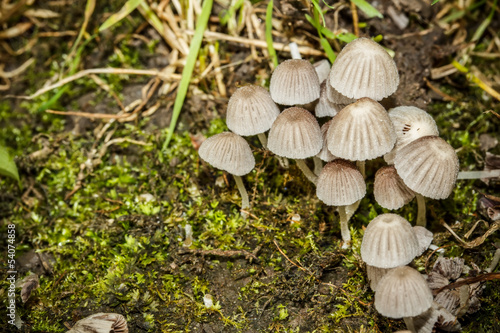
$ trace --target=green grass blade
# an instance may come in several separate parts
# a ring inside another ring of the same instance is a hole
[[[144,1],[141,1],[140,5],[139,5],[138,9],[140,12],[146,19],[158,32],[162,37],[165,34],[163,24],[156,14],[152,11],[148,4]]]
[[[331,47],[329,42],[326,38],[322,37],[320,38],[320,42],[330,62],[332,63],[334,62],[336,58],[336,54],[335,53]]]
[[[127,16],[134,10],[136,9],[143,0],[128,0],[120,10],[120,11],[112,15],[100,26],[98,31],[100,32],[107,29],[120,21]]]
[[[473,42],[475,42],[479,40],[488,26],[489,26],[494,16],[497,5],[497,0],[494,0],[491,10],[488,16],[480,25],[474,34],[471,40]]]
[[[383,15],[376,9],[370,4],[364,0],[351,0],[354,4],[370,18],[376,17],[381,18],[383,18]]]
[[[268,51],[270,57],[273,62],[275,68],[278,66],[278,61],[277,57],[276,52],[273,45],[272,28],[272,24],[273,4],[273,0],[270,0],[267,7],[266,14],[266,25],[265,34]]]
[[[186,63],[183,69],[182,76],[178,89],[173,109],[173,113],[172,117],[166,138],[162,147],[162,151],[165,151],[172,138],[187,92],[198,54],[206,27],[212,10],[213,0],[205,0],[203,4],[202,11],[197,21],[195,33],[191,42],[190,48]]]
[[[0,146],[0,175],[3,175],[14,179],[18,181],[18,182],[20,186],[20,180],[18,172],[16,165],[13,160],[9,155],[7,149],[1,145]]]

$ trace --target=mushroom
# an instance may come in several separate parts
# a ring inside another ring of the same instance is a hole
[[[318,198],[327,205],[334,206],[338,206],[338,210],[340,219],[341,235],[344,242],[343,247],[346,248],[349,246],[351,239],[348,223],[350,217],[346,212],[346,206],[350,205],[358,201],[364,197],[366,193],[366,187],[364,179],[362,175],[355,165],[349,161],[341,159],[336,159],[331,162],[327,163],[321,172],[318,178],[316,193]]]
[[[335,104],[328,99],[326,91],[327,89],[327,82],[322,82],[320,88],[320,97],[318,102],[315,107],[315,114],[317,118],[326,117],[333,117],[341,110],[343,106],[339,104]]]
[[[444,140],[436,136],[426,136],[413,141],[397,151],[394,161],[394,165],[399,175],[404,182],[412,191],[416,192],[416,196],[418,204],[418,214],[416,224],[425,227],[426,223],[425,212],[425,203],[424,196],[434,199],[445,199],[450,195],[455,185],[458,173],[459,165],[457,156],[454,149]]]
[[[398,175],[394,166],[385,166],[378,170],[375,175],[374,186],[374,196],[377,203],[384,208],[392,210],[400,208],[409,203],[415,197],[415,193],[407,187]]]
[[[242,198],[242,209],[247,209],[250,207],[248,195],[242,180],[241,176],[248,174],[255,166],[255,159],[249,146],[246,140],[240,136],[231,132],[223,132],[206,139],[201,145],[198,152],[200,157],[209,164],[217,168],[228,172],[233,175]]]
[[[234,93],[229,100],[227,109],[226,122],[229,129],[236,134],[243,136],[247,136],[258,135],[259,139],[264,147],[268,146],[264,132],[270,129],[272,124],[280,113],[279,107],[275,104],[267,90],[259,86],[253,85],[249,85],[238,88]]]
[[[89,316],[76,322],[75,325],[66,333],[77,333],[100,332],[109,332],[124,333],[128,333],[128,328],[126,319],[122,315],[114,313],[98,313]]]
[[[317,180],[317,176],[313,173],[305,163],[304,159],[314,156],[319,153],[323,145],[323,141],[319,125],[315,117],[308,111],[302,108],[296,107],[291,107],[283,111],[277,118],[270,129],[268,141],[268,149],[276,155],[292,159],[296,159],[297,165],[308,179],[315,184]]]
[[[338,55],[332,66],[330,74],[330,85],[341,94],[349,98],[359,99],[363,97],[368,97],[378,101],[394,93],[398,87],[399,79],[397,68],[395,62],[385,50],[375,42],[367,38],[360,38],[348,43]]]
[[[405,318],[405,322],[412,322],[411,318],[422,314],[431,308],[433,301],[433,296],[423,276],[416,270],[407,266],[403,266],[394,269],[389,272],[380,280],[375,293],[375,307],[380,314],[390,318]]]
[[[294,105],[303,105],[311,102],[319,98],[320,94],[320,85],[318,76],[312,64],[306,60],[298,59],[289,59],[278,65],[271,76],[270,85],[270,93],[273,100],[278,104],[291,106]]]

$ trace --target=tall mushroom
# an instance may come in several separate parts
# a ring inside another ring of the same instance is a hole
[[[255,159],[249,146],[246,140],[240,136],[231,132],[223,132],[206,139],[201,145],[198,152],[200,157],[209,164],[217,168],[228,172],[233,175],[242,198],[242,209],[247,209],[250,207],[248,195],[242,180],[241,176],[248,174],[255,166]]]

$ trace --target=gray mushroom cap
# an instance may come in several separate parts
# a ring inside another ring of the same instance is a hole
[[[381,268],[391,268],[406,265],[412,261],[419,252],[419,243],[410,223],[401,216],[394,214],[381,214],[372,220],[366,228],[361,246],[361,256],[363,261],[369,265]]]
[[[387,209],[391,209],[392,210],[401,208],[415,197],[415,193],[407,187],[399,176],[394,166],[386,166],[379,169],[375,174],[374,189],[374,195],[375,199],[379,205]]]
[[[303,105],[311,102],[319,98],[320,94],[320,84],[318,76],[312,64],[306,60],[298,59],[289,59],[278,65],[271,76],[270,85],[270,93],[273,100],[278,104],[291,106],[294,105]]]
[[[260,86],[249,85],[238,88],[233,94],[229,100],[227,109],[226,122],[229,129],[238,135],[247,136],[263,133],[270,129],[272,124],[281,111],[272,99],[268,91]]]
[[[231,132],[223,132],[206,139],[201,145],[198,152],[200,157],[205,161],[215,167],[237,176],[242,176],[249,173],[255,167],[255,159],[249,146],[246,140],[240,136]]]
[[[380,100],[394,93],[398,87],[399,81],[398,71],[395,62],[385,50],[377,43],[367,38],[359,38],[346,45],[340,53],[333,64],[330,74],[330,83],[339,93],[350,98],[358,99],[364,97],[368,97],[376,100]]]
[[[383,106],[371,99],[367,98],[362,98],[356,102],[347,106],[338,113],[333,119],[327,134],[328,148],[333,155],[345,159],[353,161],[360,161],[369,160],[384,155],[393,148],[396,141],[396,137],[392,123],[386,111]]]
[[[436,136],[425,136],[410,143],[397,151],[394,162],[395,167],[399,175],[404,182],[411,190],[424,196],[434,199],[445,199],[450,195],[455,185],[459,169],[459,165],[458,158],[453,148],[444,140]]]
[[[412,317],[420,315],[429,309],[433,302],[433,296],[423,276],[416,270],[407,266],[403,266],[390,271],[379,281],[375,295],[375,307],[379,313],[387,317],[394,318]]]
[[[320,127],[315,117],[308,111],[302,108],[296,107],[292,107],[284,110],[277,118],[270,129],[268,140],[268,149],[276,155],[293,159],[303,159],[314,156],[320,152],[323,144],[323,140]]]
[[[340,159],[336,159],[331,162],[327,163],[321,172],[318,178],[316,193],[318,198],[326,204],[334,206],[347,206],[363,198],[366,193],[366,185],[362,174],[352,162]]]

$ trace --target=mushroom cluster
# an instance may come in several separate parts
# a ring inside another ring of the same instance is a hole
[[[309,61],[297,58],[286,60],[277,66],[271,77],[269,91],[261,87],[250,85],[238,88],[229,100],[227,112],[227,126],[231,132],[219,134],[206,140],[201,146],[199,153],[201,158],[210,164],[233,174],[241,192],[243,209],[248,209],[250,205],[240,177],[253,169],[255,162],[248,145],[241,136],[257,135],[263,146],[283,161],[294,160],[307,179],[316,185],[316,195],[325,205],[334,206],[338,213],[343,246],[348,248],[351,238],[348,222],[366,193],[365,174],[365,162],[384,156],[389,165],[379,170],[375,177],[374,193],[376,201],[383,207],[389,209],[399,209],[416,197],[419,204],[419,225],[426,225],[421,220],[425,215],[424,196],[436,199],[446,198],[452,191],[458,173],[458,160],[452,147],[439,137],[434,120],[425,111],[409,106],[401,106],[388,111],[378,102],[396,92],[399,82],[397,66],[386,50],[371,39],[359,38],[346,45],[330,68],[328,61],[322,60],[313,65]],[[309,168],[308,159],[314,160],[314,172]],[[321,127],[318,118],[327,118]],[[308,109],[314,109],[315,116]],[[269,130],[268,138],[264,133]]]

